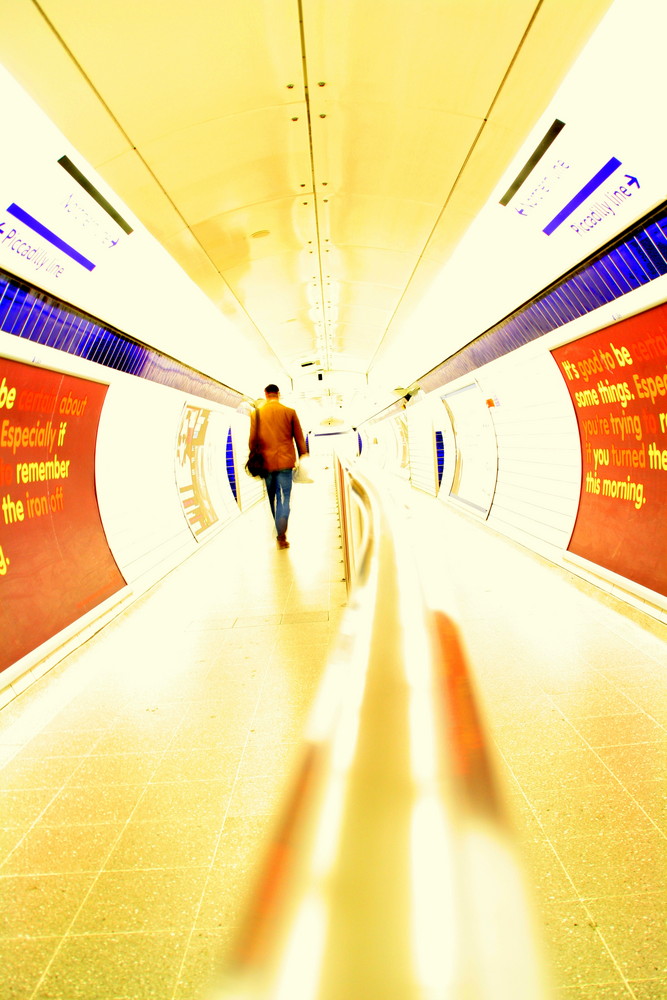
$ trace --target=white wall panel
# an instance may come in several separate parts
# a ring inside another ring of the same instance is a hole
[[[245,511],[263,498],[265,494],[264,484],[262,480],[252,478],[245,472],[245,463],[248,457],[249,417],[246,413],[235,412],[231,415],[231,425],[234,450],[236,478],[240,510]]]
[[[203,293],[73,146],[65,138],[16,81],[0,65],[0,98],[2,102],[4,135],[12,136],[16,155],[4,157],[0,177],[1,229],[0,266],[60,299],[72,303],[136,339],[241,391],[251,384],[249,374],[263,384],[275,370],[275,356],[248,323],[241,337],[237,325]],[[12,202],[27,210],[94,266],[83,266],[33,229],[7,213]],[[86,179],[132,227],[129,234],[60,165],[65,154]]]
[[[443,469],[439,491],[440,496],[445,497],[449,494],[453,483],[456,470],[456,444],[453,426],[449,412],[437,393],[433,393],[430,398],[432,402],[434,429],[441,431],[443,438]]]
[[[412,485],[421,490],[435,496],[437,492],[437,469],[434,430],[431,405],[426,399],[408,407],[406,411],[409,449],[410,477]]]
[[[112,380],[99,426],[96,473],[99,507],[111,551],[128,583],[140,589],[162,575],[197,548],[197,543],[188,526],[178,495],[174,467],[176,446],[184,398],[182,394],[153,383],[117,373]]]
[[[362,426],[363,444],[362,457],[378,468],[387,470],[407,480],[410,474],[407,419],[405,411],[402,410],[392,416]]]
[[[447,410],[453,431],[455,444],[455,468],[450,490],[450,496],[485,518],[493,501],[497,481],[498,459],[498,446],[495,427],[489,413],[483,390],[476,381],[468,381],[444,394],[442,401]]]
[[[227,479],[226,449],[229,427],[243,425],[242,445],[237,439],[237,463],[245,461],[248,419],[226,408],[146,380],[121,373],[44,346],[0,333],[0,353],[6,358],[83,377],[109,385],[99,422],[95,459],[95,486],[100,514],[108,545],[129,588],[111,601],[107,601],[33,651],[2,674],[3,684],[18,690],[23,678],[39,677],[41,666],[64,642],[73,646],[84,641],[92,624],[110,619],[123,601],[135,598],[196,550],[205,538],[241,514]],[[197,539],[184,513],[176,475],[177,445],[184,407],[190,405],[211,412],[202,454],[195,457],[202,469],[217,521]],[[242,473],[248,484],[244,496],[254,489],[260,498],[264,490]]]
[[[581,475],[579,435],[570,399],[559,371],[548,351],[544,348],[523,353],[517,352],[481,370],[478,377],[486,397],[495,401],[490,411],[496,430],[499,457],[497,486],[489,519],[490,525],[540,549],[555,546],[563,550],[567,546],[576,515]]]
[[[230,520],[238,515],[239,508],[232,492],[227,469],[227,444],[230,427],[229,413],[210,406],[188,400],[182,408],[175,459],[175,476],[179,500],[190,529],[200,543],[209,535],[218,531]]]
[[[239,515],[239,506],[233,495],[227,471],[227,441],[230,428],[231,413],[214,407],[211,412],[204,456],[204,465],[214,507],[218,517],[217,527],[221,528]]]

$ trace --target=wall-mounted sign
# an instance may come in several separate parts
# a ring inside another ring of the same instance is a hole
[[[227,472],[227,443],[230,423],[224,419],[219,412],[204,408],[186,405],[183,409],[176,450],[176,479],[184,514],[195,537],[199,538],[214,526],[221,526],[232,518],[238,515],[238,506],[235,502]]]
[[[443,402],[450,420],[455,442],[455,466],[450,495],[485,515],[490,509],[496,485],[498,460],[495,430],[488,406],[477,383],[473,383],[443,397]]]
[[[28,194],[19,182],[5,205],[0,204],[0,258],[7,269],[33,278],[51,276],[59,279],[71,265],[88,272],[94,271],[99,260],[116,247],[121,239],[132,233],[132,228],[92,183],[66,155],[45,164],[49,171],[50,184],[42,183]]]
[[[100,517],[95,490],[95,452],[98,422],[108,386],[52,371],[0,358],[0,671],[11,664],[121,589],[126,584],[109,550]]]
[[[569,547],[570,551],[662,595],[667,595],[667,306],[663,305],[556,349],[552,353],[562,373],[575,408],[582,444],[582,487],[577,518]]]
[[[636,197],[642,186],[634,165],[589,145],[581,138],[580,129],[569,127],[560,119],[555,119],[500,200],[502,206],[509,207],[522,218],[533,222],[546,237],[557,233],[559,238],[567,234],[583,240],[590,234],[600,232],[608,238],[622,220],[631,218],[636,212]]]
[[[205,442],[211,411],[200,407],[184,406],[177,445],[176,478],[183,509],[189,525],[196,538],[217,522],[218,518],[208,487],[205,462]]]

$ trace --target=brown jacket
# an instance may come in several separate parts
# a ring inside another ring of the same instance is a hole
[[[267,400],[258,410],[251,413],[249,442],[251,448],[255,440],[257,415],[259,411],[259,424],[258,445],[264,455],[267,471],[275,471],[294,468],[296,461],[295,442],[299,456],[306,454],[308,450],[304,436],[296,411],[275,400]]]

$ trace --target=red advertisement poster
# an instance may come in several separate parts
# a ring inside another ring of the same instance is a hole
[[[667,305],[662,305],[552,351],[565,380],[574,406],[581,438],[583,470],[579,509],[568,550],[662,595],[667,595]]]
[[[95,488],[95,452],[98,422],[108,386],[60,373],[0,358],[0,669],[1,671],[126,585],[109,550],[99,514]]]

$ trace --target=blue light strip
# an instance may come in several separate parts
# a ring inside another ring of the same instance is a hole
[[[228,431],[226,446],[226,468],[229,484],[236,502],[239,502],[236,478],[236,472],[234,458],[234,450],[231,426]]]
[[[13,203],[7,209],[8,213],[17,219],[83,267],[90,271],[94,270],[96,265],[59,237],[18,205]]]
[[[0,330],[12,335],[62,351],[119,371],[165,385],[235,409],[243,400],[242,394],[167,356],[101,323],[93,317],[67,305],[11,275],[0,271]]]
[[[609,303],[667,273],[667,202],[575,270],[566,275],[555,284],[509,315],[418,380],[420,387],[428,392],[471,372],[484,365]]]
[[[621,161],[613,156],[563,208],[547,225],[543,231],[548,237],[599,187],[621,166]]]
[[[435,443],[437,463],[437,469],[438,489],[442,483],[442,479],[444,468],[444,454],[445,450],[444,445],[444,436],[442,430],[435,430]]]

